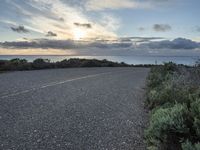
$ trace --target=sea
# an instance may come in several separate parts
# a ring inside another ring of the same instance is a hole
[[[30,62],[38,58],[48,59],[52,62],[60,61],[65,59],[76,58],[95,59],[101,60],[106,59],[110,61],[117,62],[124,62],[128,64],[132,64],[136,65],[141,64],[162,64],[165,62],[170,62],[170,61],[175,63],[178,64],[191,65],[189,66],[195,65],[198,60],[200,60],[200,56],[62,56],[64,55],[60,56],[55,56],[49,55],[51,56],[45,55],[30,55],[18,55],[20,56],[14,55],[0,55],[0,60],[8,60],[16,58],[25,59],[29,61]]]

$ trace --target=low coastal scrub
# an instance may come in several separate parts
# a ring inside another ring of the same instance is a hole
[[[82,67],[127,67],[132,66],[122,62],[122,63],[113,62],[106,60],[102,60],[90,59],[92,60],[86,59],[67,59],[60,61],[56,62],[52,62],[48,59],[44,59],[40,58],[37,59],[32,62],[28,62],[26,59],[22,59],[16,58],[17,59],[7,60],[0,60],[0,71],[4,71],[29,70],[47,69],[56,68],[63,68]]]
[[[162,66],[153,67],[148,77],[147,82],[147,99],[146,104],[150,111],[150,122],[148,127],[145,132],[145,136],[148,147],[149,150],[200,150],[200,89],[199,85],[200,81],[196,79],[200,76],[199,70],[199,66],[193,67],[188,68],[183,66],[179,66],[171,62],[170,63],[166,63]]]
[[[123,62],[120,63],[116,62],[109,61],[105,59],[104,60],[90,59],[77,59],[79,58],[65,59],[61,61],[53,62],[52,63],[49,59],[45,59],[39,58],[37,59],[32,62],[28,62],[26,59],[22,59],[17,58],[10,60],[0,60],[0,71],[13,71],[32,70],[44,69],[63,68],[67,68],[86,67],[134,67],[149,67],[154,66],[150,64],[144,65],[146,64],[136,65],[130,65]]]

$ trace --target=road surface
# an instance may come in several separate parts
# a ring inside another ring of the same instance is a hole
[[[134,149],[139,150],[145,149],[143,138],[143,130],[147,123],[147,114],[144,108],[144,92],[145,82],[149,69],[141,68],[75,68],[73,69],[60,69],[33,71],[13,72],[0,74],[0,149],[5,150],[69,150],[125,150]]]

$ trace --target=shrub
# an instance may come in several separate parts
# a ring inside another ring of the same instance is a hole
[[[198,59],[195,64],[196,67],[200,67],[200,59]]]
[[[184,103],[188,105],[189,105],[190,100],[189,99],[189,89],[186,87],[176,87],[176,86],[172,84],[174,83],[164,82],[163,85],[157,88],[155,88],[151,90],[147,93],[147,99],[148,107],[151,109],[165,105],[169,103],[172,104],[179,103],[183,104]]]
[[[103,65],[97,60],[91,60],[93,61],[89,60],[87,60],[83,61],[80,65],[82,67],[100,67]]]
[[[163,84],[161,83],[168,81],[173,77],[173,72],[174,74],[173,70],[175,69],[170,69],[171,67],[170,68],[168,64],[163,65],[165,66],[160,66],[152,68],[149,74],[147,81],[147,86],[150,88],[156,88],[160,86],[161,85]]]
[[[196,150],[200,148],[200,92],[198,84],[192,84],[188,77],[194,77],[191,71],[191,68],[183,68],[183,66],[179,67],[172,63],[167,63],[163,66],[161,66],[152,69],[149,75],[147,84],[148,88],[147,93],[147,102],[148,106],[152,109],[151,113],[150,124],[149,128],[146,131],[146,140],[148,144],[148,148],[152,150],[161,149],[173,149]],[[186,141],[187,138],[190,141]]]
[[[16,58],[17,59],[7,60],[0,60],[0,71],[4,71],[21,70],[29,70],[40,69],[59,68],[63,68],[88,67],[130,67],[134,65],[130,65],[123,63],[119,63],[106,60],[87,59],[85,59],[73,58],[68,60],[66,59],[62,61],[54,63],[55,62],[50,62],[50,60],[49,59],[45,59],[39,58],[35,60],[32,62],[26,62],[28,61],[24,59],[20,59]]]
[[[36,69],[42,69],[53,68],[54,64],[53,63],[51,64],[49,59],[45,59],[40,58],[36,59],[35,59],[32,64],[33,68]]]
[[[182,150],[200,150],[200,143],[194,144],[191,143],[191,142],[187,140],[186,142],[182,143]]]
[[[164,73],[169,72],[171,73],[177,70],[177,65],[176,64],[172,62],[167,62],[169,63],[164,63],[164,68],[163,66]]]
[[[4,71],[8,71],[15,70],[13,71],[18,70],[29,70],[31,67],[30,63],[28,63],[26,59],[22,59],[17,58],[13,59],[9,60],[11,61],[8,61],[4,60],[6,61],[1,61],[0,64],[0,70]]]
[[[148,77],[147,84],[148,87],[150,88],[154,88],[158,86],[163,82],[164,78],[161,73],[160,74],[157,70],[153,69],[152,69]]]
[[[191,107],[190,111],[191,109],[191,114],[193,118],[194,122],[193,125],[196,132],[197,137],[200,139],[200,99],[197,99],[197,100],[191,103]]]
[[[165,108],[161,108],[156,110],[152,115],[150,119],[150,124],[149,128],[145,131],[146,135],[146,137],[145,135],[148,145],[150,146],[149,149],[159,149],[161,146],[166,148],[167,149],[171,146],[179,146],[180,148],[179,141],[180,141],[182,136],[188,134],[189,130],[185,124],[188,118],[188,110],[186,106],[187,105],[177,104],[173,106],[175,107]]]

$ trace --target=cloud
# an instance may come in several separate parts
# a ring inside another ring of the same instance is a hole
[[[11,0],[5,2],[10,6],[6,12],[10,12],[10,16],[6,20],[13,21],[13,17],[20,16],[20,19],[15,20],[14,23],[17,24],[23,23],[25,28],[31,30],[39,31],[41,37],[41,32],[44,36],[48,31],[54,31],[57,35],[56,39],[76,39],[77,35],[74,30],[75,30],[74,23],[79,23],[76,25],[84,27],[89,27],[91,30],[84,30],[84,38],[102,38],[113,37],[111,38],[117,37],[116,30],[108,30],[107,27],[103,26],[100,21],[98,22],[97,18],[93,18],[89,17],[83,10],[83,8],[70,5],[69,1],[57,0],[20,0],[20,3],[16,1],[9,1]],[[113,21],[111,20],[107,20],[108,24],[112,24],[108,21]],[[114,20],[116,18],[111,18]],[[89,23],[90,24],[84,24]]]
[[[6,48],[14,48],[12,49],[19,48],[25,49],[32,48],[44,48],[67,49],[79,49],[86,48],[88,49],[96,47],[97,48],[103,48],[101,49],[110,48],[121,49],[131,47],[137,43],[138,44],[145,42],[150,42],[156,40],[162,40],[165,38],[161,37],[119,37],[121,38],[111,39],[107,39],[91,38],[77,41],[75,40],[67,40],[47,39],[35,39],[31,40],[31,39],[24,38],[23,41],[4,42],[0,42],[0,46]]]
[[[0,23],[5,24],[7,26],[16,26],[13,28],[17,28],[18,25],[19,24],[13,21],[7,20],[0,20]],[[39,30],[35,28],[31,27],[27,25],[22,27],[24,27],[24,28],[30,32],[36,32],[42,34],[43,34],[43,31],[41,30]]]
[[[134,55],[150,55],[154,56],[156,55],[175,56],[173,55],[180,56],[195,56],[199,54],[200,48],[200,43],[195,42],[187,39],[182,38],[178,38],[171,41],[167,40],[159,41],[153,41],[159,39],[159,37],[128,37],[126,38],[120,38],[116,40],[94,40],[93,42],[89,41],[60,40],[40,39],[22,41],[6,42],[0,42],[0,54],[35,54],[39,55],[46,54],[54,55],[55,54],[87,56],[88,55],[112,56],[129,55],[127,56]]]
[[[170,4],[174,4],[176,0],[142,0],[138,1],[140,0],[87,0],[85,4],[84,3],[86,10],[91,11],[98,11],[109,10],[126,9],[150,9],[156,7],[161,7]]]
[[[11,30],[15,32],[22,33],[28,33],[30,31],[23,26],[19,26],[17,27],[11,27]]]
[[[143,44],[140,45],[141,49],[143,46],[143,48],[152,49],[187,49],[185,50],[194,49],[199,49],[200,47],[200,43],[187,39],[183,38],[179,38],[175,39],[171,41],[167,40],[154,42],[151,42]]]
[[[7,48],[5,49],[0,47],[0,54],[9,55],[41,55],[39,56],[44,55],[66,55],[64,56],[68,55],[72,55],[73,56],[78,54],[74,51],[69,50],[55,49],[43,49],[39,48],[35,49],[36,48],[32,49],[31,48],[27,49],[20,49],[22,48],[18,49],[17,48],[15,49],[11,49]]]
[[[34,39],[36,40],[28,41],[23,41],[5,42],[1,42],[0,45],[1,47],[6,48],[14,48],[12,49],[20,48],[24,49],[35,48],[41,48],[48,49],[46,48],[57,49],[72,49],[95,48],[103,48],[101,49],[110,48],[127,48],[132,46],[132,42],[126,43],[118,41],[113,42],[111,41],[100,41],[102,40],[90,42],[84,41],[65,40],[58,40],[40,39]]]
[[[125,42],[132,41],[138,44],[146,42],[150,42],[156,40],[162,40],[166,38],[160,37],[123,37],[118,39],[120,39],[120,41]]]
[[[103,49],[110,49],[108,48],[115,49],[125,49],[123,48],[127,49],[125,48],[130,48],[134,45],[133,44],[132,42],[123,43],[125,42],[115,42],[111,43],[101,42],[92,42],[94,43],[90,43],[89,46],[89,47],[93,47]]]
[[[169,31],[173,28],[169,25],[167,24],[154,24],[153,29],[154,31],[159,32],[164,32]]]
[[[75,22],[74,25],[80,27],[88,28],[92,28],[92,25],[88,23],[79,23]]]
[[[34,48],[45,48],[43,49],[50,48],[61,49],[74,48],[75,46],[74,42],[71,40],[56,40],[40,39],[35,39],[37,40],[27,41],[18,41],[8,42],[4,42],[0,43],[1,46],[5,48],[14,48],[12,49],[19,48],[25,49]]]
[[[165,38],[159,37],[127,37],[125,38],[121,37],[123,38],[119,38],[116,40],[93,40],[92,43],[90,38],[90,41],[84,41],[64,40],[60,40],[40,39],[21,41],[7,42],[2,42],[1,41],[0,46],[4,48],[20,49],[32,49],[36,48],[53,49],[64,49],[62,50],[72,49],[76,50],[77,49],[91,49],[95,48],[104,49],[133,49],[137,48],[138,50],[143,49],[183,49],[187,50],[198,49],[200,48],[200,43],[187,39],[182,38],[178,38],[171,41],[169,40],[162,40]],[[162,41],[157,41],[157,40],[161,40]]]
[[[196,31],[199,32],[200,32],[200,26],[196,26]]]
[[[134,46],[133,42],[110,41],[108,39],[107,41],[99,40],[91,42],[84,41],[64,40],[60,40],[40,39],[35,39],[37,40],[27,41],[26,41],[4,42],[0,43],[0,53],[5,54],[35,54],[40,55],[45,54],[45,52],[48,54],[56,54],[56,53],[53,52],[58,52],[57,54],[73,55],[84,55],[82,56],[91,55],[89,56],[96,55],[123,55],[132,50],[134,50]]]
[[[138,30],[140,31],[144,31],[146,29],[143,27],[139,27]]]
[[[86,9],[90,11],[101,11],[107,9],[117,9],[134,8],[139,8],[143,7],[142,8],[150,6],[146,3],[140,2],[138,2],[134,0],[88,0],[85,4]]]
[[[57,36],[57,34],[52,32],[53,31],[48,31],[47,35],[45,36],[53,37]]]
[[[65,20],[65,19],[61,17],[58,19],[62,22],[66,21]]]
[[[99,23],[103,26],[109,31],[114,31],[114,32],[118,30],[119,29],[121,24],[121,20],[116,16],[112,15],[114,14],[106,13],[102,13],[101,16],[100,21]]]

